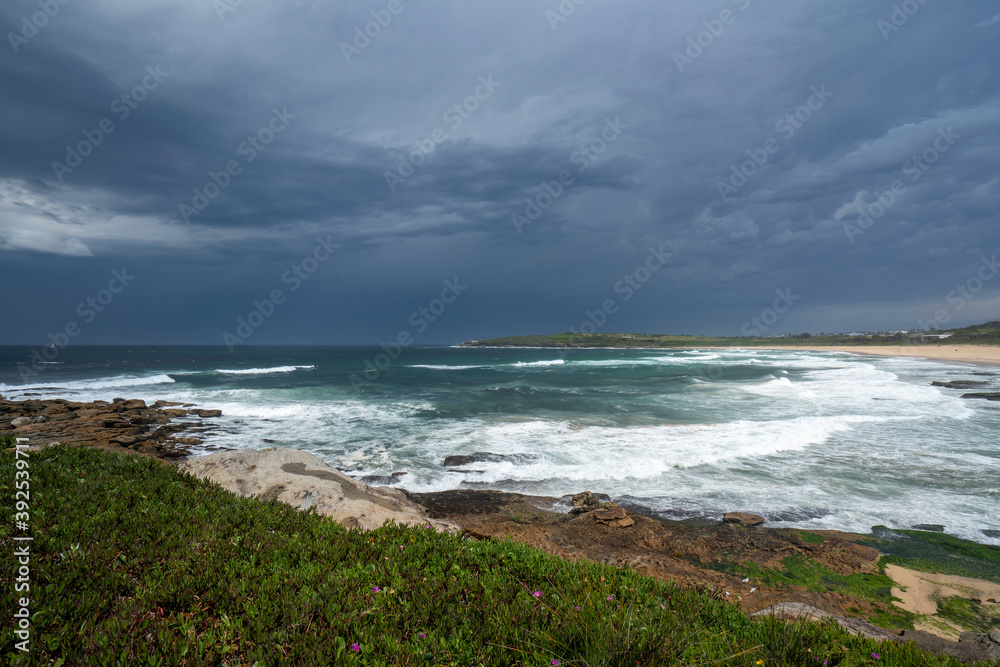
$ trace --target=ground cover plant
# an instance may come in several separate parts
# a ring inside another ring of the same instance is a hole
[[[1,660],[15,665],[659,665],[959,665],[952,659],[929,655],[909,645],[881,644],[848,635],[833,625],[751,619],[712,591],[685,591],[627,570],[586,562],[569,562],[517,543],[472,540],[419,527],[388,526],[372,532],[349,531],[328,519],[281,504],[238,497],[154,460],[60,445],[29,454],[31,479],[31,651],[15,651],[10,614],[5,614]],[[9,449],[0,455],[0,477],[5,515],[11,515],[15,458]],[[3,571],[13,571],[13,530],[9,519],[0,526]],[[13,586],[3,587],[4,609],[14,608]]]
[[[896,564],[919,571],[949,574],[987,580],[1000,583],[1000,547],[980,544],[942,533],[918,530],[892,529],[882,526],[874,526],[869,540],[863,542],[877,549],[884,555],[880,564]]]

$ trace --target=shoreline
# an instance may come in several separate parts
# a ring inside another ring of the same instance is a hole
[[[721,522],[674,521],[651,516],[640,508],[597,500],[582,513],[553,511],[560,500],[495,491],[461,489],[435,493],[394,492],[417,503],[432,519],[454,523],[470,536],[485,540],[512,539],[570,560],[584,559],[632,568],[647,576],[693,588],[713,586],[727,594],[747,613],[758,611],[776,602],[793,602],[841,617],[864,618],[908,628],[899,608],[885,596],[859,595],[849,587],[853,577],[884,577],[879,566],[881,547],[876,536],[832,530],[763,526],[764,518],[736,512]],[[199,435],[212,430],[211,424],[191,418],[220,416],[217,410],[192,409],[160,401],[148,406],[138,399],[73,403],[59,398],[27,401],[2,401],[2,407],[46,416],[45,420],[0,429],[0,435],[29,436],[30,450],[45,449],[50,439],[66,445],[155,458],[175,468],[178,459],[197,462],[183,447],[201,439],[177,437],[184,429]],[[916,627],[946,638],[957,633],[941,631],[935,615],[923,612],[924,622]],[[800,570],[809,581],[787,578],[789,568]],[[916,598],[916,604],[927,606],[933,591]],[[992,553],[997,547],[959,540]],[[980,589],[995,593],[989,582],[977,581]],[[903,582],[885,577],[885,585],[908,586]],[[892,636],[912,638],[908,630]],[[923,531],[893,531],[889,533],[910,534]],[[812,582],[817,571],[824,576]]]
[[[979,366],[1000,367],[1000,346],[963,344],[907,345],[759,345],[700,345],[694,344],[686,346],[597,346],[575,345],[569,346],[547,345],[471,345],[463,343],[452,347],[456,349],[515,349],[538,350],[639,350],[672,351],[709,350],[739,350],[743,351],[762,350],[840,352],[864,355],[917,358],[942,362],[960,362]]]
[[[1000,346],[958,345],[948,345],[943,344],[932,346],[821,346],[803,346],[777,345],[759,348],[741,348],[747,349],[797,350],[806,351],[827,351],[876,356],[919,358],[939,362],[961,362],[973,365],[995,368],[1000,368]],[[703,349],[734,349],[717,347]]]

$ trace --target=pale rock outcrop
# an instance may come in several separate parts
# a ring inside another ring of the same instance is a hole
[[[723,519],[723,523],[730,524],[734,524],[746,526],[754,526],[763,524],[765,521],[764,517],[754,514],[742,512],[729,512],[724,515]]]
[[[400,524],[426,526],[449,532],[460,530],[455,523],[428,518],[424,508],[410,500],[400,490],[383,487],[371,487],[336,470],[313,454],[284,447],[275,447],[261,450],[241,450],[220,452],[187,460],[179,464],[177,468],[200,478],[207,479],[240,496],[257,496],[264,500],[275,499],[303,510],[314,508],[318,514],[326,515],[348,528],[375,529],[391,519]]]

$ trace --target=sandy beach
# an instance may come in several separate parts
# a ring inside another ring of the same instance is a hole
[[[985,365],[1000,366],[1000,346],[964,345],[952,345],[943,344],[939,345],[915,346],[911,345],[899,346],[818,346],[812,347],[771,345],[767,349],[828,351],[885,356],[915,357],[943,361],[953,361]]]
[[[994,606],[1000,598],[1000,584],[984,580],[954,575],[921,572],[890,563],[886,568],[886,574],[899,585],[891,591],[893,596],[899,598],[901,607],[910,612],[929,617],[916,622],[916,628],[956,640],[963,630],[938,616],[938,600],[954,596],[977,600],[989,606]]]

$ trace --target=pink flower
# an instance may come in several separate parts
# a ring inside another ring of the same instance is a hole
[[[532,595],[537,598],[540,598],[542,595],[541,591],[534,591]]]
[[[551,665],[556,666],[560,664],[560,661],[556,659],[552,659],[551,661]]]
[[[873,658],[877,660],[879,659],[879,655],[876,653],[874,652],[871,654]]]
[[[612,595],[608,595],[606,599],[608,601],[612,601],[614,600],[614,596]]]
[[[350,649],[355,652],[360,652],[361,648],[359,644],[357,643],[352,643]]]
[[[574,609],[578,611],[582,608],[581,607],[577,605],[578,606],[574,606]]]
[[[426,637],[426,633],[422,632],[421,631],[418,635],[418,638],[421,639],[425,639]]]
[[[378,586],[374,586],[373,588],[373,592],[376,593],[377,593],[381,590],[380,589]]]

